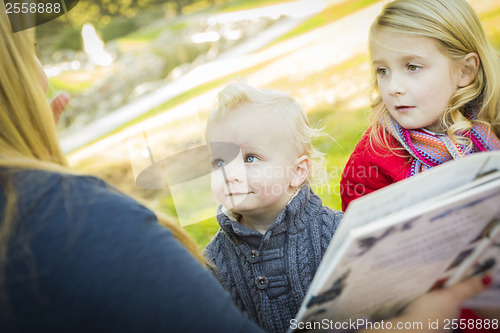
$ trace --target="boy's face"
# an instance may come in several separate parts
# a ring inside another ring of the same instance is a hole
[[[260,216],[277,215],[285,207],[294,191],[290,184],[294,169],[294,164],[298,155],[292,143],[292,138],[288,130],[276,114],[267,108],[256,109],[257,105],[245,104],[232,111],[221,120],[216,122],[211,126],[208,136],[211,149],[212,169],[212,189],[214,194],[224,207],[244,216],[256,217]]]
[[[373,63],[376,71],[379,90],[384,103],[392,116],[401,126],[407,129],[428,128],[433,125],[437,125],[449,104],[450,99],[457,89],[460,76],[459,72],[450,59],[441,52],[436,41],[430,38],[402,36],[386,32],[379,32],[378,39],[379,43],[373,42],[370,46]]]

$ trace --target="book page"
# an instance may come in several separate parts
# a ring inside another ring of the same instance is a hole
[[[443,286],[453,273],[474,249],[478,237],[489,224],[500,217],[500,179],[451,198],[430,204],[426,207],[415,207],[389,217],[379,222],[352,230],[348,238],[353,240],[348,247],[344,247],[342,258],[320,288],[312,286],[300,315],[301,320],[306,321],[327,318],[337,321],[344,321],[349,319],[370,317],[374,319],[382,319],[393,315],[416,297],[433,289]]]

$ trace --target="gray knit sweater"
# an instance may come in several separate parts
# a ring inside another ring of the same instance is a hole
[[[322,205],[322,201],[308,186],[304,186],[284,209],[264,235],[237,222],[223,213],[219,206],[217,218],[221,228],[204,250],[204,254],[214,266],[213,271],[224,287],[231,295],[237,306],[249,315],[249,317],[269,332],[285,332],[290,326],[290,321],[296,315],[323,255],[342,217],[342,212],[336,212]]]

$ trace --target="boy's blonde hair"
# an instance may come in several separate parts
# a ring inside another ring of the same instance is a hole
[[[449,105],[441,120],[443,127],[451,138],[456,138],[460,132],[468,131],[474,122],[478,121],[488,124],[496,135],[500,135],[500,117],[499,112],[500,88],[499,84],[500,62],[498,51],[493,48],[486,36],[478,16],[466,0],[395,0],[386,4],[371,26],[369,36],[370,45],[374,42],[384,43],[378,37],[378,32],[387,32],[410,37],[428,37],[437,41],[442,53],[454,62],[470,53],[475,53],[479,56],[480,64],[476,77],[470,85],[458,89],[455,94],[451,97]],[[380,95],[375,70],[373,70],[372,86],[374,94],[372,101],[371,128],[370,138],[377,143],[387,143],[387,135],[379,121],[388,111]],[[471,107],[479,107],[478,120],[470,121],[464,116],[464,112]]]
[[[311,184],[319,183],[325,181],[325,159],[323,154],[313,147],[312,142],[315,138],[322,134],[321,129],[314,129],[310,125],[305,111],[292,97],[281,91],[256,88],[245,82],[239,81],[231,83],[218,93],[218,107],[212,111],[208,119],[206,135],[208,137],[212,127],[229,113],[242,105],[252,104],[257,107],[271,107],[269,112],[275,112],[280,115],[282,122],[277,126],[283,126],[287,131],[289,140],[299,154],[308,156],[311,161],[311,168],[306,180]]]

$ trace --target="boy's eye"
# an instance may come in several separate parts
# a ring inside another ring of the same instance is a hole
[[[388,69],[386,68],[377,68],[376,70],[376,74],[379,76],[384,76],[388,74]]]
[[[213,161],[213,166],[216,168],[220,168],[226,165],[226,164],[223,160],[219,159]]]
[[[257,161],[258,160],[256,156],[249,155],[251,156],[247,156],[245,159],[245,163],[252,163]]]
[[[420,70],[420,66],[411,64],[408,64],[407,67],[409,71],[414,72],[418,70],[419,68]]]

